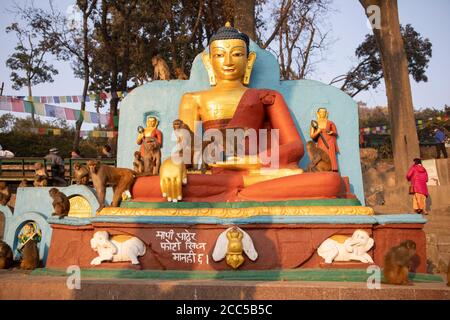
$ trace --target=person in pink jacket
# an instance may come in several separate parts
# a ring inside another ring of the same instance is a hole
[[[411,182],[411,185],[414,193],[413,200],[413,209],[418,213],[422,213],[427,214],[426,209],[426,199],[429,195],[427,186],[428,176],[426,169],[422,165],[421,159],[415,158],[417,159],[413,159],[414,163],[410,168],[407,174],[407,180]]]

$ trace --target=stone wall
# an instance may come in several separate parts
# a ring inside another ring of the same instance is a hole
[[[427,207],[430,213],[425,217],[428,221],[424,229],[426,234],[427,246],[428,272],[446,272],[450,259],[450,159],[437,159],[436,164],[440,185],[438,186],[428,186],[430,196],[427,200]],[[387,214],[413,212],[412,203],[412,196],[408,194],[408,185],[399,186],[395,186],[394,169],[393,165],[387,162],[377,160],[376,149],[361,149],[361,156],[366,204],[373,207],[377,214]]]

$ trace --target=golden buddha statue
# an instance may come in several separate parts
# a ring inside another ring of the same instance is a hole
[[[171,158],[165,160],[161,166],[159,188],[154,187],[153,177],[139,178],[135,184],[133,197],[139,199],[147,199],[151,201],[160,201],[161,195],[169,201],[214,201],[275,200],[289,200],[305,198],[335,198],[339,192],[341,180],[339,174],[327,173],[303,174],[303,170],[297,166],[304,153],[303,143],[283,96],[276,90],[247,88],[256,56],[255,52],[249,52],[249,37],[228,24],[211,37],[208,53],[203,53],[202,60],[208,72],[211,88],[203,91],[184,93],[179,106],[179,119],[194,132],[198,132],[196,126],[201,125],[203,130],[216,129],[221,131],[229,129],[253,129],[259,133],[261,129],[277,132],[278,141],[274,141],[269,133],[267,148],[255,154],[246,154],[240,158],[233,157],[212,170],[212,174],[188,174],[186,179],[185,163],[175,161]],[[270,156],[273,144],[277,144],[277,167],[261,160],[263,153]],[[252,159],[268,168],[262,168],[254,163],[247,163],[248,159]]]

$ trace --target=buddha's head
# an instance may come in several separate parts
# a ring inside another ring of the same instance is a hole
[[[326,108],[322,107],[319,107],[317,111],[317,115],[318,119],[327,119],[328,117],[328,112]]]
[[[148,117],[146,121],[146,126],[152,128],[156,128],[158,124],[158,120],[154,117]]]
[[[211,85],[215,85],[219,81],[223,80],[230,81],[240,81],[247,85],[250,80],[251,71],[257,55],[253,52],[249,52],[249,36],[232,27],[228,24],[221,28],[211,37],[209,47],[209,54],[204,53],[202,57],[203,61],[208,72]]]

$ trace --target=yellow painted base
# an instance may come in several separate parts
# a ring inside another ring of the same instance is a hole
[[[97,214],[97,216],[180,216],[193,217],[204,216],[224,218],[244,218],[258,216],[320,216],[324,215],[331,216],[356,215],[374,215],[374,211],[372,208],[363,206],[314,206],[280,207],[282,206],[266,207],[236,208],[193,208],[188,209],[182,208],[127,208],[107,207]]]

